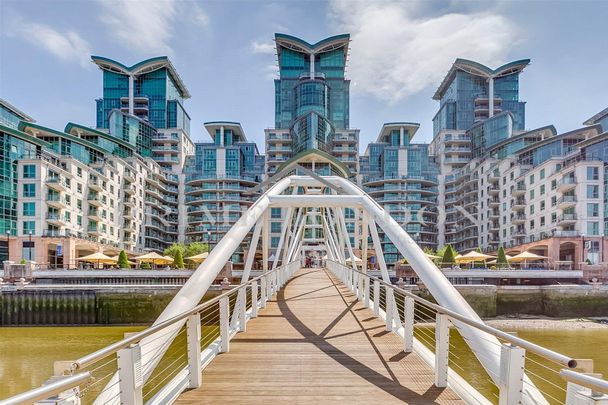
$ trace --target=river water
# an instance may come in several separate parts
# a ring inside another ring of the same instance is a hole
[[[83,326],[79,327],[20,327],[0,328],[0,399],[40,385],[53,373],[53,361],[64,360],[72,360],[102,347],[123,337],[124,333],[142,330],[142,326]],[[608,376],[608,328],[596,329],[527,329],[509,328],[509,331],[518,331],[518,336],[575,358],[595,358],[595,371]],[[495,389],[488,381],[487,374],[476,366],[462,340],[453,337],[453,360],[457,365],[452,367],[472,382],[474,386],[490,396]],[[533,363],[534,359],[525,365],[540,375],[547,370]],[[551,386],[545,388],[556,397],[561,397],[560,392],[551,390]]]

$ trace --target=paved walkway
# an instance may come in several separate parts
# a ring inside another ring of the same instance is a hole
[[[249,404],[282,402],[287,404],[342,403],[365,403],[464,404],[450,389],[434,388],[432,371],[415,353],[403,354],[401,339],[393,333],[385,332],[383,323],[374,317],[372,312],[363,306],[345,286],[323,269],[301,269],[256,318],[248,322],[246,333],[240,333],[231,341],[229,353],[221,354],[203,371],[203,384],[201,388],[185,392],[178,400],[178,404],[220,403]]]

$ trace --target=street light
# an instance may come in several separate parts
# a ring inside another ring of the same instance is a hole
[[[32,259],[31,255],[32,243],[32,232],[31,230],[28,232],[29,236],[29,241],[28,248],[29,246],[28,255],[29,261],[33,260]]]
[[[6,231],[7,239],[7,260],[10,260],[10,234],[11,234],[10,230],[8,230]]]

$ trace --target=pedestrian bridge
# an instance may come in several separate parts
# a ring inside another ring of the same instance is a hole
[[[45,385],[0,402],[5,404],[52,403],[137,404],[238,403],[313,403],[374,402],[498,404],[608,404],[608,382],[593,372],[592,361],[571,358],[486,325],[403,229],[381,207],[354,184],[340,177],[320,177],[312,175],[285,177],[271,186],[231,229],[199,267],[152,326],[86,356],[55,363],[55,374]],[[391,284],[383,257],[379,229],[406,258],[427,288],[432,302]],[[200,303],[211,282],[253,229],[241,283],[210,300]],[[284,208],[282,234],[272,259],[269,254],[269,210],[274,207]],[[361,220],[362,247],[353,246],[344,220],[344,208],[352,208]],[[382,277],[376,279],[366,270],[367,240],[371,239]],[[316,268],[301,268],[306,251],[323,251],[326,257]],[[260,240],[264,267],[262,275],[250,279],[252,265]],[[357,248],[362,252],[361,267],[354,253]]]

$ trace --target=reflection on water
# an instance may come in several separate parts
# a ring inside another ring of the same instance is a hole
[[[123,337],[124,333],[142,330],[143,326],[97,326],[93,327],[30,327],[0,328],[0,399],[40,385],[52,374],[54,361],[63,360],[72,360],[98,349]],[[608,342],[608,329],[580,329],[558,330],[526,329],[509,328],[518,332],[518,336],[575,358],[593,358],[595,362],[595,371],[608,376],[608,351],[598,349],[605,347]],[[453,369],[463,376],[490,398],[494,398],[495,389],[489,381],[488,376],[465,347],[465,343],[453,331],[451,335],[452,351],[450,358],[450,364]],[[531,355],[525,367],[540,376],[551,372],[533,362],[541,360]],[[542,386],[542,380],[532,377],[542,390],[549,392],[552,396],[561,397],[560,391],[556,388]],[[423,341],[427,336],[418,332],[417,334]],[[560,367],[548,365],[556,370]]]
[[[122,338],[125,332],[132,332],[141,330],[145,326],[97,326],[93,327],[84,326],[80,327],[16,327],[0,328],[0,398],[4,398],[41,385],[53,372],[53,362],[61,360],[72,360],[94,351]]]

